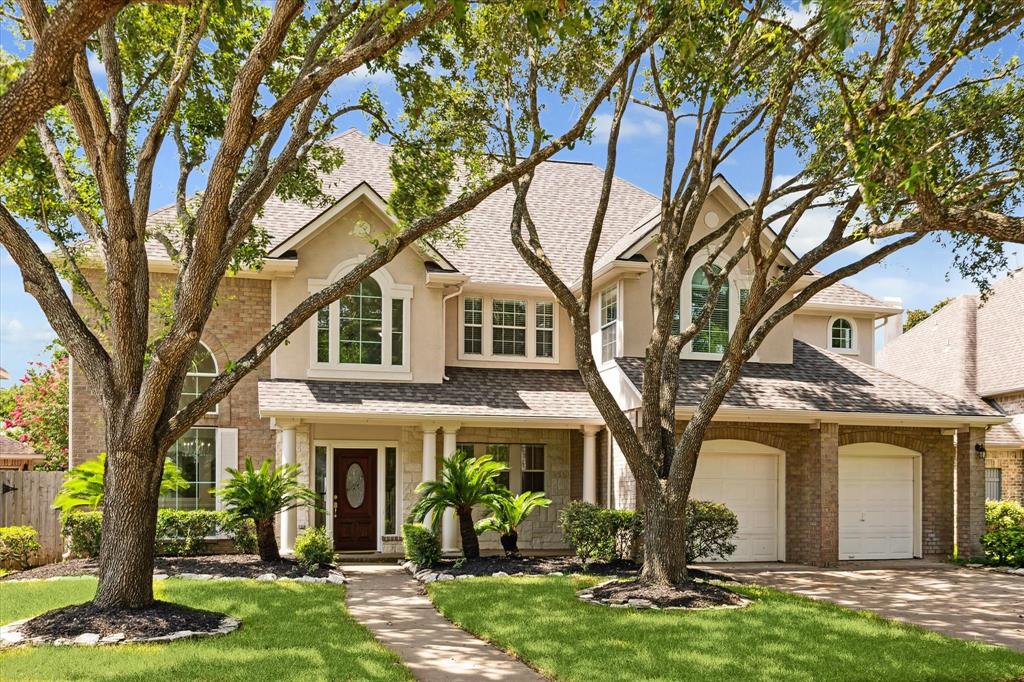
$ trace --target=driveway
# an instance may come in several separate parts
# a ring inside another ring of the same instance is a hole
[[[837,570],[782,564],[724,564],[705,567],[744,582],[752,582],[818,599],[828,600],[856,610],[868,610],[885,617],[904,621],[954,637],[988,642],[1024,651],[1024,577],[917,560],[909,561],[843,563]]]

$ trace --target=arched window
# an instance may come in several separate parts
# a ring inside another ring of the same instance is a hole
[[[380,286],[373,278],[365,278],[353,292],[339,300],[339,362],[345,364],[359,364],[378,365],[382,364],[383,331],[383,300]]]
[[[216,361],[210,349],[201,342],[194,352],[191,367],[185,379],[179,400],[179,410],[204,393],[218,373]],[[209,413],[217,413],[217,407],[215,406]]]
[[[708,321],[697,333],[692,342],[692,352],[723,354],[729,340],[730,328],[730,299],[729,284],[726,280],[721,286],[714,308]],[[703,267],[696,269],[691,282],[691,321],[700,316],[711,293],[710,286]],[[722,271],[716,266],[711,267],[716,276]]]
[[[855,347],[855,329],[851,321],[845,318],[835,318],[830,322],[829,341],[829,347],[834,350],[853,351]]]

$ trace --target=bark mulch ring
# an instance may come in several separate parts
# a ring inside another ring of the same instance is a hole
[[[142,609],[103,609],[88,603],[56,609],[35,617],[4,626],[0,635],[0,644],[7,646],[22,644],[89,645],[100,645],[133,642],[163,642],[191,638],[226,634],[238,628],[241,622],[224,614],[190,608],[166,602],[157,601],[150,607]]]
[[[544,575],[554,573],[585,573],[602,576],[628,576],[637,574],[640,567],[632,562],[620,560],[609,562],[592,562],[586,565],[575,556],[551,556],[508,558],[501,556],[491,556],[471,560],[461,559],[444,559],[430,567],[431,571],[456,575],[490,576],[496,573],[535,575]]]
[[[708,582],[692,580],[679,585],[670,586],[645,584],[634,580],[614,580],[577,592],[577,596],[582,600],[618,608],[675,609],[737,608],[747,606],[750,601],[733,592]]]
[[[273,574],[277,577],[298,578],[304,576],[326,578],[330,573],[330,567],[322,566],[311,572],[304,571],[297,562],[287,559],[276,562],[262,562],[257,555],[226,554],[220,555],[185,557],[156,557],[154,575],[209,575],[219,577],[248,578],[254,579],[264,574]],[[98,563],[95,558],[75,559],[46,565],[5,575],[0,580],[43,579],[97,574]]]

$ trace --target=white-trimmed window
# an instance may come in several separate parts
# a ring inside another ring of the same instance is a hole
[[[187,483],[186,487],[160,497],[159,505],[164,508],[187,510],[205,509],[212,510],[216,508],[216,500],[211,491],[217,486],[217,429],[210,427],[192,427],[167,450],[167,456],[177,467]]]
[[[522,449],[522,471],[521,492],[543,492],[545,488],[545,455],[544,444],[523,444]]]
[[[492,360],[549,363],[557,362],[558,352],[558,308],[552,300],[532,297],[473,295],[467,295],[460,300],[461,322],[459,329],[459,358],[466,360]]]
[[[494,299],[492,303],[492,355],[526,357],[527,304],[525,300],[505,299]]]
[[[610,362],[618,353],[617,343],[618,329],[618,290],[616,284],[602,291],[599,298],[600,316],[601,362]]]
[[[406,378],[409,368],[409,327],[412,286],[395,283],[385,269],[380,269],[362,281],[346,296],[319,311],[312,321],[310,352],[310,376],[332,378],[370,378],[382,372],[401,372],[402,378]],[[343,263],[328,280],[309,280],[309,292],[318,291],[345,274],[351,267]]]
[[[1000,468],[985,468],[985,480],[986,500],[999,501],[1002,499],[1002,480]]]
[[[830,320],[829,325],[829,349],[850,353],[855,352],[856,346],[856,328],[854,324],[850,319],[843,317],[835,317]]]
[[[463,327],[464,331],[463,348],[465,354],[480,355],[483,351],[483,300],[478,297],[468,297],[463,300]]]
[[[724,281],[721,286],[713,309],[709,318],[698,330],[691,343],[693,353],[722,354],[729,342],[730,330],[730,302],[729,281]],[[712,292],[710,283],[702,266],[694,272],[691,282],[691,321],[697,319],[703,312]],[[722,271],[716,266],[712,266],[713,274],[717,277]]]
[[[201,342],[194,353],[190,370],[186,375],[179,398],[179,410],[183,408],[204,393],[218,374],[217,364],[212,352],[206,345]],[[216,414],[219,408],[215,405],[207,414]]]

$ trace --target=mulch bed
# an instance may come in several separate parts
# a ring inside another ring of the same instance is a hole
[[[316,577],[326,577],[329,573],[329,568],[322,566],[312,573],[304,571],[295,561],[284,559],[278,562],[262,562],[257,555],[224,554],[192,557],[156,557],[154,572],[173,575],[185,573],[204,574],[248,578],[254,578],[267,573],[273,573],[279,577],[297,578],[307,574]],[[75,559],[46,565],[22,571],[5,574],[0,580],[42,579],[82,575],[96,575],[98,568],[97,559]]]
[[[606,563],[591,563],[585,566],[580,560],[573,556],[555,556],[508,558],[501,556],[490,556],[472,560],[444,559],[431,566],[429,570],[457,575],[490,575],[496,572],[503,572],[513,575],[518,573],[533,574],[545,574],[553,572],[572,573],[589,573],[595,575],[637,575],[640,566],[628,561],[617,561]]]
[[[184,631],[200,632],[217,630],[225,618],[224,614],[190,608],[158,600],[152,607],[141,609],[103,609],[88,603],[53,610],[31,619],[18,628],[26,638],[42,637],[48,639],[72,639],[86,633],[95,633],[105,636],[121,633],[128,639],[153,638]]]
[[[675,586],[653,585],[641,583],[637,581],[613,581],[582,591],[593,595],[593,601],[645,607],[673,608],[703,608],[729,606],[744,606],[749,602],[736,594],[719,586],[705,582],[692,581]]]

